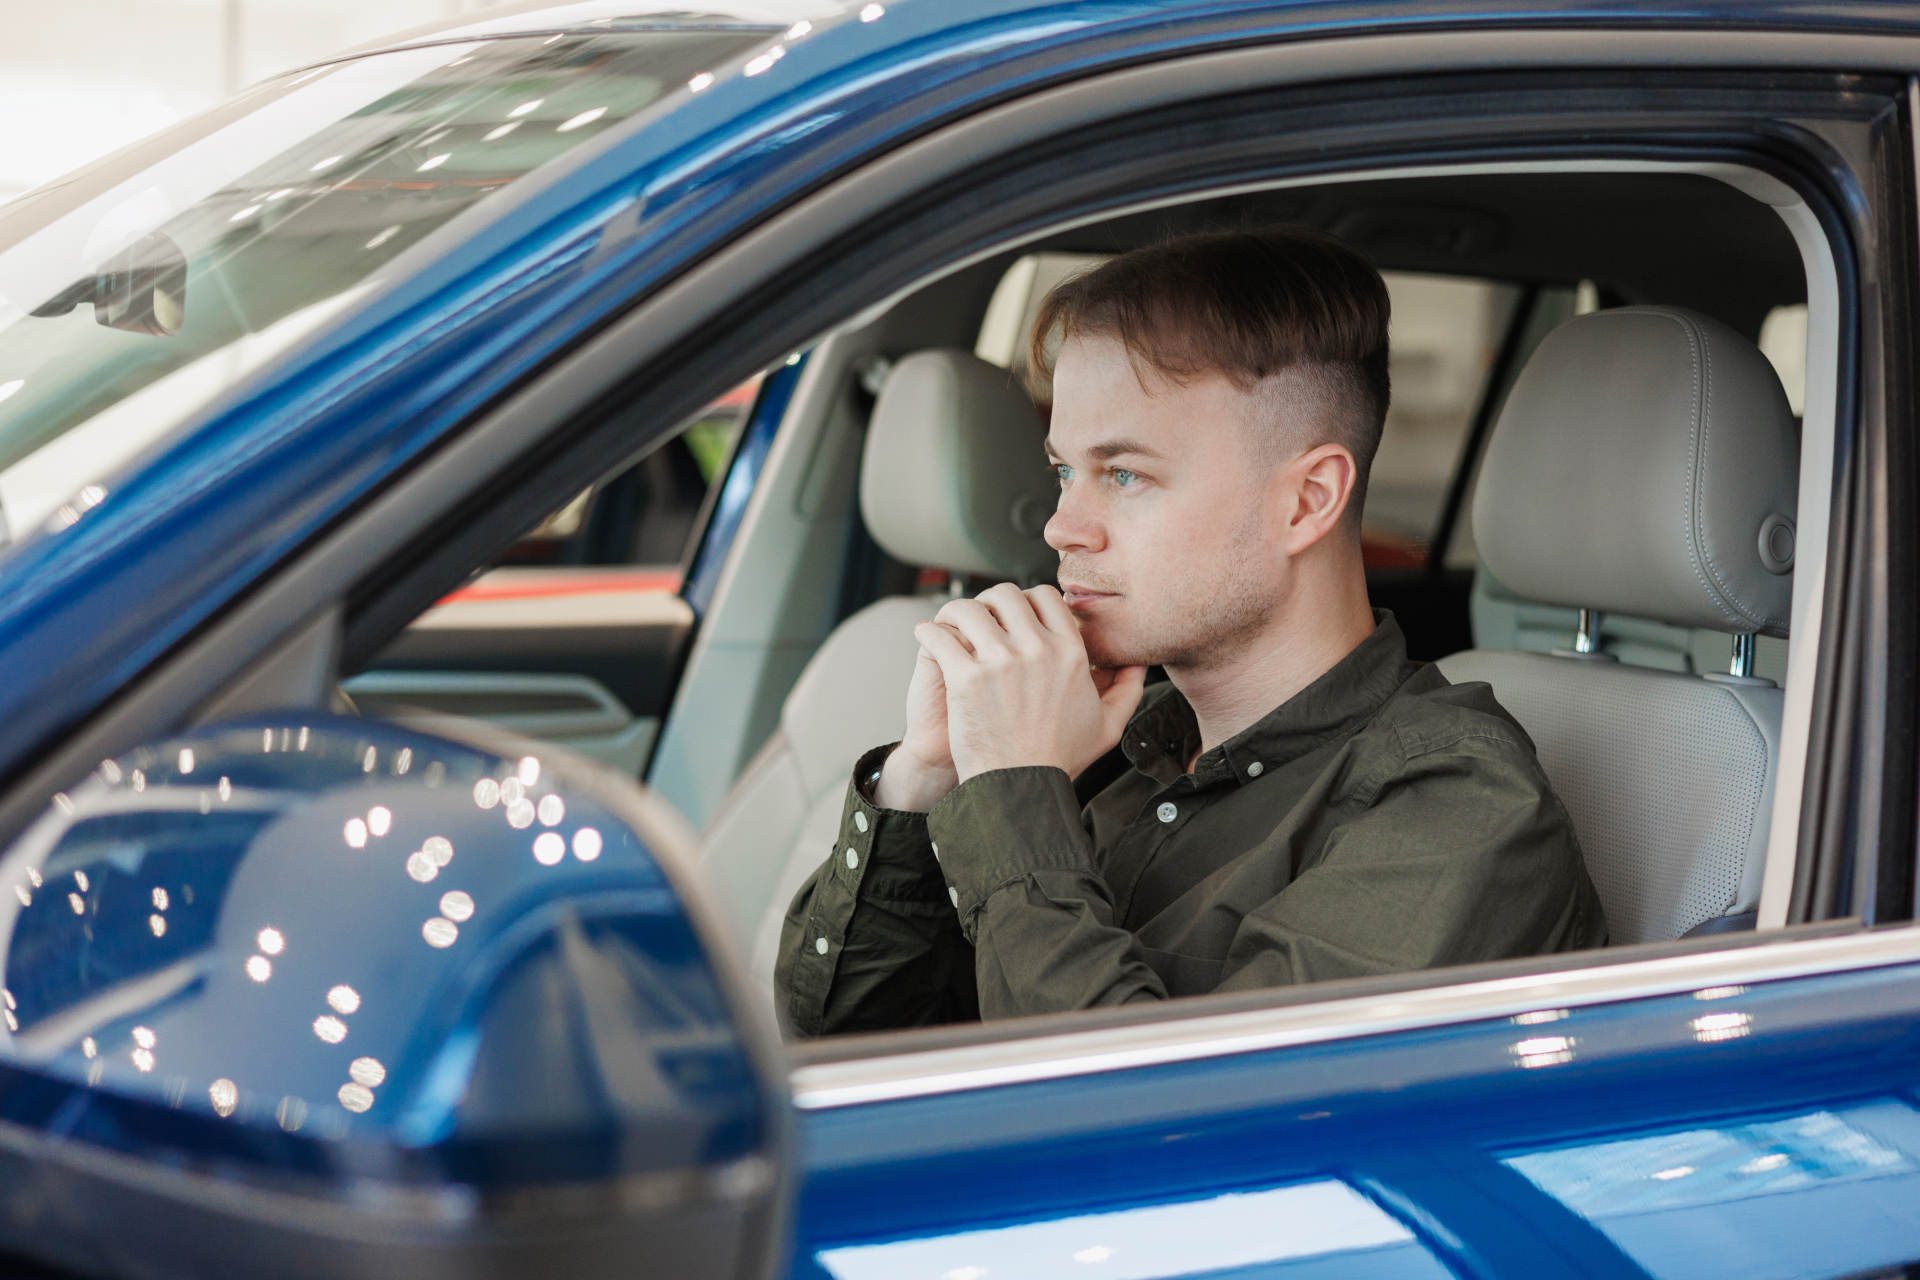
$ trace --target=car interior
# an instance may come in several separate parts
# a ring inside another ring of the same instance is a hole
[[[1338,234],[1383,269],[1393,301],[1393,407],[1374,469],[1363,532],[1371,598],[1399,618],[1414,657],[1437,660],[1452,680],[1486,680],[1529,732],[1580,836],[1617,945],[1783,924],[1806,726],[1792,711],[1789,634],[1822,584],[1827,484],[1831,461],[1834,330],[1829,250],[1797,197],[1769,177],[1721,166],[1651,164],[1434,170],[1312,180],[1137,210],[1027,236],[868,306],[642,459],[626,461],[497,564],[423,615],[345,688],[362,713],[403,717],[413,708],[478,717],[597,756],[662,795],[700,835],[700,863],[730,932],[767,990],[786,902],[829,850],[853,760],[901,734],[914,622],[996,581],[1049,582],[1055,556],[1039,538],[1056,490],[1040,449],[1044,418],[1020,387],[1027,326],[1049,287],[1110,255],[1176,233],[1296,222]]]

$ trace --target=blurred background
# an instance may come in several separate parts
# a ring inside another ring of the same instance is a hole
[[[178,120],[211,107],[252,82],[375,37],[489,7],[499,0],[0,0],[0,152],[0,203]]]

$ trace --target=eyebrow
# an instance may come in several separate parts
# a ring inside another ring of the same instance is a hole
[[[1165,461],[1165,455],[1136,440],[1122,438],[1101,442],[1088,448],[1087,453],[1094,459],[1103,461],[1126,455],[1135,455]],[[1048,456],[1057,458],[1061,456],[1055,448],[1049,436],[1043,443]]]

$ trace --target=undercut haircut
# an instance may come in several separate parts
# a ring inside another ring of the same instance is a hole
[[[1146,390],[1144,365],[1179,385],[1215,373],[1243,392],[1272,401],[1263,418],[1293,417],[1308,436],[1286,441],[1271,420],[1267,446],[1276,458],[1290,445],[1296,454],[1325,443],[1342,444],[1356,460],[1356,480],[1346,514],[1356,528],[1390,400],[1388,357],[1389,296],[1380,274],[1362,255],[1331,235],[1300,226],[1253,231],[1204,233],[1179,237],[1127,252],[1054,288],[1041,305],[1029,338],[1026,381],[1037,403],[1051,403],[1053,363],[1061,343],[1076,337],[1113,337],[1123,344]]]

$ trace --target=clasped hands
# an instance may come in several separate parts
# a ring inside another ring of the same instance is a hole
[[[1077,620],[1056,588],[1044,586],[1024,590],[1010,583],[993,586],[975,598],[950,601],[931,622],[918,623],[914,634],[921,646],[907,697],[907,735],[889,757],[874,797],[883,808],[928,811],[961,782],[988,771],[1025,766],[1055,766],[1073,777],[1115,746],[1140,699],[1146,668],[1091,669]]]

